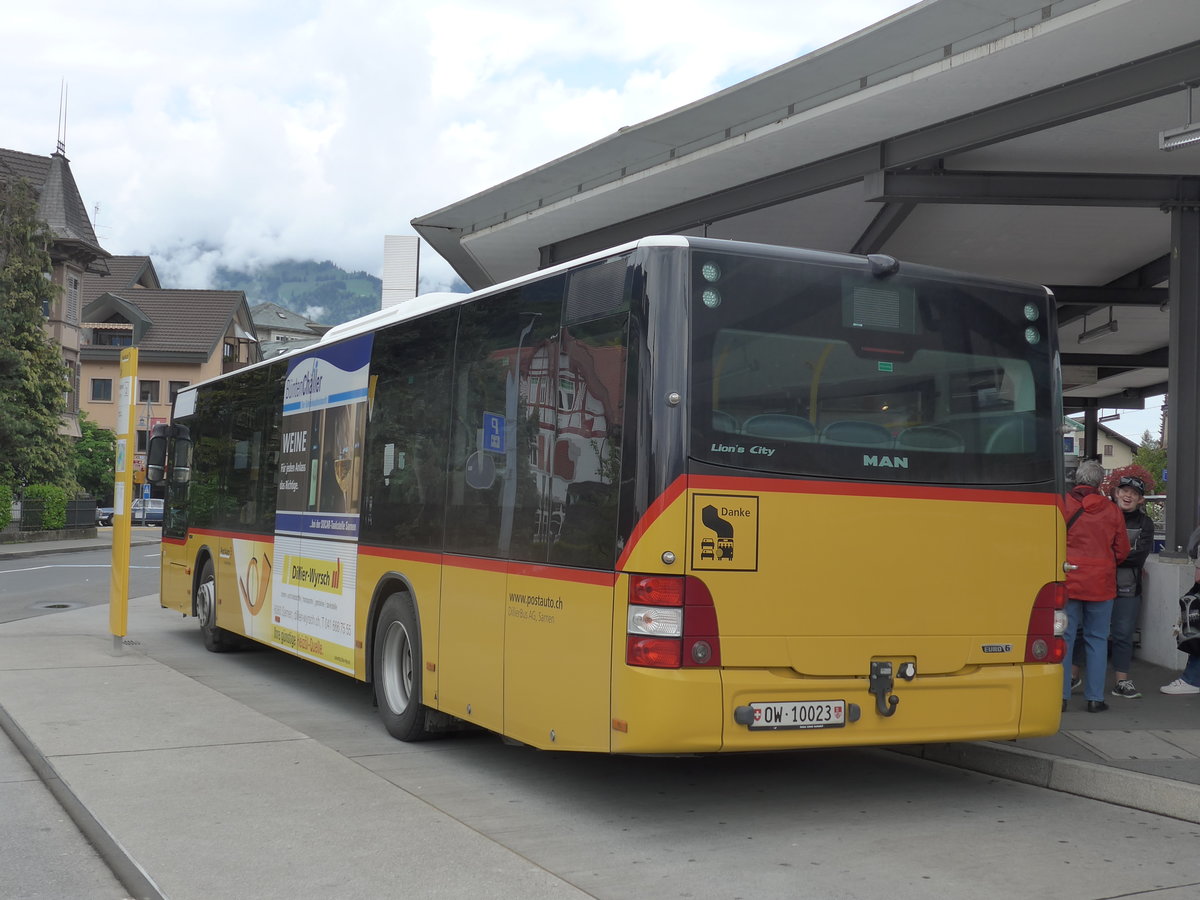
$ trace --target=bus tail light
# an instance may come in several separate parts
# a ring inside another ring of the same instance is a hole
[[[1053,582],[1044,585],[1039,591],[1030,614],[1027,636],[1025,661],[1033,663],[1061,663],[1065,655],[1065,643],[1064,636],[1067,624],[1065,608],[1067,598],[1065,582]]]
[[[632,666],[662,668],[715,667],[720,665],[720,644],[718,623],[711,593],[703,581],[693,576],[634,575],[630,579],[628,599],[626,663]]]

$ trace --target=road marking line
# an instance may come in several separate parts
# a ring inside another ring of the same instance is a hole
[[[8,569],[0,570],[6,574],[11,573],[30,572],[48,569],[65,568],[107,568],[111,569],[111,564],[63,564],[61,565],[49,565],[16,569]],[[136,569],[157,570],[159,566],[130,566],[129,569]]]

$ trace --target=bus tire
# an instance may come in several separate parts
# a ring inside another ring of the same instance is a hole
[[[201,632],[205,648],[211,652],[228,652],[236,647],[236,635],[216,625],[216,585],[213,565],[211,559],[206,559],[196,586],[193,601],[196,614],[199,619]]]
[[[429,738],[427,709],[420,702],[422,672],[420,638],[414,603],[407,593],[394,593],[386,598],[379,614],[373,644],[373,679],[378,706],[385,727],[392,736],[404,742]]]

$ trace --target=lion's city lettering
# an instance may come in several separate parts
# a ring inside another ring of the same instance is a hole
[[[775,448],[772,448],[761,445],[753,445],[748,448],[743,445],[737,444],[725,444],[717,442],[713,442],[711,448],[711,452],[720,453],[730,453],[756,455],[770,457],[776,452]]]

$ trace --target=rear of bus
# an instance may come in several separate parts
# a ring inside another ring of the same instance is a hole
[[[865,258],[691,239],[689,248],[645,250],[639,303],[646,346],[635,380],[642,413],[629,449],[644,487],[619,565],[617,625],[625,625],[624,645],[614,648],[613,752],[698,752],[1028,737],[1056,732],[1060,717],[1064,540],[1062,512],[1061,406],[1052,297],[1042,288],[983,280],[877,257]]]

